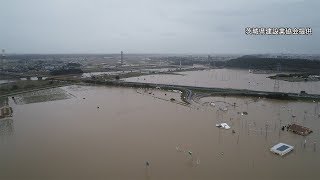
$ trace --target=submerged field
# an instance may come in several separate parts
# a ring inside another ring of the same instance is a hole
[[[263,99],[211,97],[200,98],[187,106],[180,104],[180,93],[160,90],[151,90],[128,88],[115,88],[84,86],[67,86],[58,91],[64,92],[71,97],[67,99],[48,99],[51,101],[33,101],[29,99],[30,104],[22,103],[15,103],[11,98],[8,103],[13,109],[14,114],[12,120],[1,124],[1,132],[0,167],[0,179],[215,179],[292,179],[315,178],[319,177],[318,165],[320,158],[319,152],[320,132],[319,103],[275,101]],[[291,122],[295,122],[311,128],[314,132],[307,137],[303,137],[281,129],[281,125],[286,125]],[[268,151],[277,142],[283,142],[294,146],[294,151],[283,158]],[[216,123],[225,122],[232,128],[228,130],[216,128]],[[146,160],[151,164],[148,168],[145,164]],[[176,101],[169,101],[172,97]],[[244,116],[243,112],[249,113]],[[188,152],[192,152],[192,157]]]

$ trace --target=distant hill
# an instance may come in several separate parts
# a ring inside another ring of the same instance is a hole
[[[277,70],[278,65],[280,64],[281,66],[281,70],[284,71],[304,71],[309,70],[316,71],[320,71],[320,61],[318,60],[313,60],[294,58],[272,58],[260,57],[251,55],[247,55],[234,59],[232,59],[223,63],[224,62],[216,62],[217,65],[217,63],[221,66],[232,68],[252,69],[269,70]]]

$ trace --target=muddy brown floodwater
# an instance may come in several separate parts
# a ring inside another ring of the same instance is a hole
[[[208,179],[316,179],[320,177],[319,165],[320,161],[320,124],[318,103],[314,103],[279,101],[273,101],[262,99],[207,97],[200,99],[188,106],[184,106],[170,101],[170,97],[179,101],[180,93],[157,90],[147,90],[128,88],[116,88],[81,86],[69,86],[62,88],[74,96],[68,99],[26,104],[15,104],[11,99],[8,104],[13,107],[13,118],[5,122],[1,121],[0,152],[0,179],[8,180],[15,179],[30,179],[34,180],[55,179],[63,180],[82,179]],[[306,137],[299,136],[290,132],[281,130],[281,126],[293,122],[297,122],[312,129],[313,133]],[[294,151],[283,157],[271,153],[270,148],[278,142],[286,143],[294,146]],[[232,128],[228,130],[220,129],[214,125],[218,122],[226,122]],[[245,110],[248,115],[241,115]],[[150,166],[145,166],[147,160]]]
[[[249,73],[248,70],[230,69],[211,69],[213,70],[196,71],[192,71],[180,72],[181,75],[163,74],[150,75],[135,77],[127,78],[126,81],[135,82],[155,83],[164,84],[185,85],[189,86],[210,87],[224,88],[245,89],[261,91],[280,92],[300,93],[300,91],[305,91],[311,94],[319,94],[320,90],[320,81],[294,82],[290,82],[270,79],[266,77],[268,77],[276,74],[257,74]]]

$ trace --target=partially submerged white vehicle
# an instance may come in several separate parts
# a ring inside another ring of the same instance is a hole
[[[219,123],[221,124],[216,124],[216,128],[217,127],[219,128],[230,129],[230,126],[226,123]]]

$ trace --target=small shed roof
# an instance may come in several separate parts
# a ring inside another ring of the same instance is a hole
[[[275,145],[269,150],[274,153],[282,156],[288,153],[294,149],[294,147],[290,145],[283,143],[279,143]]]

